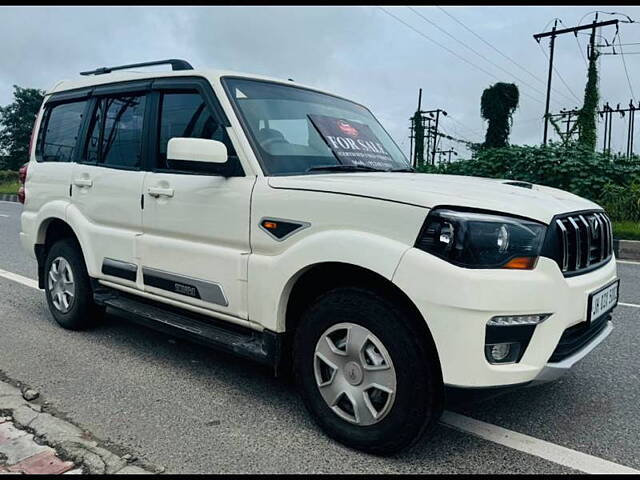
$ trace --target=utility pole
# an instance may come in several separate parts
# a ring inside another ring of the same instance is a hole
[[[435,125],[433,129],[427,131],[429,138],[429,143],[431,146],[431,164],[435,166],[435,156],[437,147],[437,143],[439,120],[440,114],[447,117],[447,112],[441,109],[436,109],[434,110],[427,111],[423,113],[429,114],[433,119],[433,114],[435,114]],[[433,139],[433,143],[431,145],[431,139]]]
[[[443,154],[448,154],[448,159],[447,164],[451,163],[451,156],[452,154],[457,156],[457,152],[452,148],[451,148],[447,150],[437,150],[437,152],[440,156],[439,157],[440,160],[439,163],[442,163],[441,159]]]
[[[629,132],[627,135],[627,155],[630,159],[633,155],[633,131],[635,126],[635,122],[636,112],[637,108],[633,106],[633,98],[629,102]],[[637,106],[640,107],[640,104]]]
[[[550,46],[549,66],[548,71],[547,91],[546,94],[544,131],[543,138],[543,145],[547,145],[549,116],[550,100],[551,87],[553,68],[553,62],[555,41],[557,25],[557,19],[555,19],[553,28],[551,33]]]
[[[548,76],[546,101],[545,108],[545,117],[543,143],[546,145],[548,137],[548,130],[550,99],[551,84],[553,69],[553,61],[555,42],[556,36],[568,33],[574,33],[575,36],[579,30],[592,29],[591,46],[593,51],[595,44],[595,32],[596,28],[612,25],[618,25],[618,19],[601,22],[597,22],[597,13],[596,16],[596,20],[590,25],[585,25],[557,30],[557,19],[555,20],[554,25],[551,31],[539,33],[532,36],[539,43],[541,38],[550,37],[550,50]]]

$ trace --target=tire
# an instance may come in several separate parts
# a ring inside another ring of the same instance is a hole
[[[104,308],[97,306],[93,300],[93,293],[83,256],[79,245],[74,239],[64,238],[53,244],[47,254],[44,271],[44,286],[46,298],[51,314],[58,324],[68,330],[82,330],[94,325],[101,319],[104,313]]]
[[[435,424],[442,412],[443,387],[436,354],[413,325],[409,313],[376,291],[354,287],[340,287],[323,294],[304,312],[294,337],[294,377],[306,407],[317,424],[332,438],[352,448],[379,455],[389,455],[412,446]],[[375,387],[367,391],[374,380],[389,388],[386,392]],[[353,367],[353,359],[360,357],[359,367]],[[331,408],[330,401],[335,398],[340,400]],[[359,408],[355,408],[354,398],[360,399]],[[376,368],[380,369],[379,373],[372,374]],[[368,402],[361,403],[366,395]],[[335,395],[343,389],[345,393]]]

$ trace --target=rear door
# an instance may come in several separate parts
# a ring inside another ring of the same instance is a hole
[[[143,169],[144,158],[147,153],[145,115],[148,105],[148,90],[145,85],[133,85],[126,89],[116,90],[105,88],[94,93],[86,138],[79,161],[74,168],[71,180],[73,205],[79,212],[84,224],[81,229],[88,238],[86,254],[92,255],[94,266],[99,269],[96,276],[116,283],[132,286],[137,285],[138,256],[136,249],[136,239],[142,232],[141,192],[145,173]]]
[[[61,200],[65,203],[69,201],[70,181],[76,155],[82,126],[89,108],[89,102],[86,94],[74,98],[64,94],[53,95],[45,104],[44,110],[36,142],[35,155],[37,165],[31,169],[28,190],[26,210],[37,212],[45,203]]]
[[[141,254],[145,291],[195,306],[228,314],[234,317],[247,319],[247,259],[250,251],[249,236],[250,200],[255,177],[246,177],[228,133],[228,123],[208,83],[194,79],[166,81],[157,81],[154,85],[153,101],[156,137],[153,141],[150,170],[144,181],[143,235],[141,239]],[[220,165],[191,162],[173,162],[167,160],[167,142],[173,137],[188,137],[214,139],[225,143],[229,156],[227,163]]]

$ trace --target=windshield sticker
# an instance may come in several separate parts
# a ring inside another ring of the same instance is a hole
[[[341,163],[349,165],[358,165],[380,169],[389,169],[394,167],[394,159],[387,151],[368,125],[335,117],[312,114],[308,114],[309,118],[328,146]]]

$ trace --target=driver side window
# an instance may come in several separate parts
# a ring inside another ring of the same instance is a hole
[[[167,146],[170,139],[176,137],[199,138],[216,140],[226,144],[229,159],[228,163],[233,163],[239,167],[237,156],[224,125],[217,120],[216,116],[212,113],[204,99],[197,91],[163,92],[160,97],[160,116],[158,138],[158,154],[156,166],[156,170],[166,170],[176,172],[222,174],[229,169],[229,165],[204,164],[199,162],[173,162],[167,159]]]

